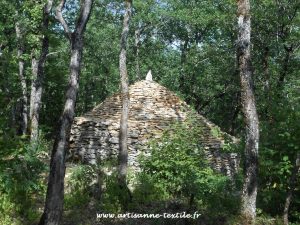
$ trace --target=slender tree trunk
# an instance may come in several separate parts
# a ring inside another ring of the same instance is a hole
[[[64,188],[65,162],[66,151],[68,150],[69,144],[70,129],[74,118],[75,110],[76,98],[79,85],[80,66],[82,57],[83,43],[83,34],[91,11],[93,0],[84,0],[81,5],[80,12],[75,28],[74,32],[70,33],[62,14],[62,10],[66,0],[62,0],[57,9],[57,17],[58,19],[64,27],[66,35],[69,39],[71,44],[70,73],[69,78],[69,85],[66,94],[66,99],[63,112],[60,120],[60,124],[55,142],[53,147],[50,166],[50,171],[44,212],[40,221],[40,225],[56,225],[60,224],[63,210]]]
[[[288,73],[289,65],[292,53],[293,53],[293,45],[289,46],[289,47],[285,45],[284,48],[286,52],[285,58],[284,58],[282,70],[278,80],[277,85],[278,88],[282,88],[286,77]]]
[[[259,133],[259,124],[255,101],[255,97],[253,91],[250,51],[251,44],[250,39],[251,30],[250,13],[250,0],[237,0],[238,8],[237,12],[238,20],[238,46],[237,53],[239,70],[241,87],[241,100],[246,129],[245,158],[245,175],[241,199],[242,200],[241,211],[241,215],[248,224],[253,224],[256,216],[257,179],[258,169],[258,155]]]
[[[32,80],[31,86],[30,101],[30,111],[29,115],[30,121],[30,128],[29,126],[30,137],[32,142],[36,140],[38,136],[38,114],[34,114],[33,112],[38,113],[36,112],[39,107],[39,104],[36,100],[37,90],[36,92],[36,87],[41,89],[41,84],[37,82],[41,80],[39,79],[38,81],[38,75],[37,77],[38,69],[38,60],[37,60],[35,55],[33,53],[32,56],[31,60]],[[35,105],[35,101],[38,104],[38,105]],[[37,86],[39,85],[40,87]]]
[[[265,103],[265,107],[264,111],[265,120],[269,122],[271,124],[273,119],[272,118],[271,108],[272,104],[271,97],[271,90],[270,77],[269,64],[270,50],[268,46],[267,45],[264,49],[263,58],[263,67],[264,81],[264,85],[263,90],[264,88]],[[265,132],[266,134],[270,134],[273,132],[270,130],[266,130]]]
[[[104,65],[103,67],[105,76],[104,77],[104,88],[101,89],[103,90],[102,93],[103,93],[102,97],[105,96],[109,95],[108,94],[108,87],[109,85],[108,78],[110,74],[110,69],[106,66]]]
[[[23,37],[19,22],[16,22],[15,28],[18,46],[17,54],[18,60],[18,65],[19,71],[18,73],[20,81],[22,94],[21,101],[21,115],[20,128],[18,133],[24,136],[27,132],[28,120],[28,110],[27,103],[28,105],[27,91],[27,87],[24,69],[24,59],[22,59],[24,51]]]
[[[66,101],[64,107],[63,113],[60,120],[60,126],[57,137],[54,144],[52,152],[50,168],[50,172],[48,184],[47,195],[44,214],[46,216],[44,224],[59,224],[63,209],[64,187],[65,163],[65,158],[66,152],[68,148],[68,140],[69,140],[71,124],[72,124],[75,112],[76,97],[78,89],[78,80],[80,69],[80,62],[82,54],[82,43],[72,44],[71,56],[70,71],[70,75],[69,86],[66,95]],[[82,39],[77,41],[82,42]]]
[[[270,118],[270,96],[270,80],[269,63],[269,52],[270,50],[268,46],[265,46],[263,54],[263,67],[264,81],[264,85],[263,90],[264,88],[265,102],[265,115],[267,120],[271,119]]]
[[[229,129],[229,134],[230,134],[234,136],[235,136],[236,132],[236,122],[237,122],[236,120],[240,112],[240,96],[238,92],[236,93],[235,94],[235,98],[236,98],[235,102],[235,106],[233,107],[231,115],[232,115],[231,120],[230,126]]]
[[[286,198],[284,208],[283,217],[284,225],[288,225],[289,223],[288,216],[289,212],[289,208],[292,200],[293,194],[293,193],[295,189],[297,178],[298,172],[299,174],[300,164],[300,153],[297,153],[296,159],[295,162],[292,173],[290,179],[289,183],[289,187]]]
[[[264,50],[263,64],[264,80],[264,87],[265,93],[267,98],[265,99],[269,99],[270,84],[270,80],[269,65],[269,51],[270,51],[268,46],[266,46]]]
[[[43,12],[43,29],[44,35],[42,39],[42,45],[39,58],[37,59],[33,51],[32,58],[32,80],[30,100],[30,127],[31,143],[36,142],[38,138],[39,120],[39,116],[43,89],[44,71],[44,67],[49,47],[49,39],[47,34],[49,23],[49,15],[53,4],[53,0],[49,0],[44,7]]]
[[[139,55],[139,53],[140,49],[139,50],[140,44],[140,27],[138,27],[135,31],[135,60],[136,66],[135,64],[136,70],[136,80],[140,80],[141,79],[140,72]]]
[[[180,68],[179,85],[179,89],[185,91],[185,70],[184,68],[186,63],[187,57],[188,44],[188,40],[186,38],[181,44],[181,48],[180,46],[181,51]]]
[[[119,59],[119,65],[121,82],[122,104],[122,111],[120,123],[119,147],[119,156],[118,161],[119,159],[118,174],[119,184],[121,188],[128,191],[128,187],[127,186],[126,181],[128,162],[128,155],[127,136],[128,124],[129,102],[128,76],[127,71],[126,60],[127,38],[129,30],[129,24],[131,16],[131,12],[132,2],[131,0],[126,0],[126,9],[124,17],[122,34],[121,35],[121,49]],[[126,206],[126,199],[125,201],[125,208]]]

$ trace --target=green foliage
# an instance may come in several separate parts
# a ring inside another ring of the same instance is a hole
[[[287,107],[278,109],[277,107],[276,111],[272,111],[272,117],[276,118],[276,122],[268,120],[262,123],[263,132],[262,133],[261,151],[260,178],[261,179],[260,190],[258,194],[258,206],[267,212],[274,216],[280,214],[281,214],[289,185],[289,181],[297,152],[300,145],[299,138],[300,132],[299,121],[299,103],[295,102],[291,108]],[[299,202],[296,197],[292,202],[291,215],[291,221],[299,221],[299,217],[295,214],[299,206]],[[293,196],[299,195],[299,182],[297,182],[296,188]],[[278,207],[268,207],[271,205],[278,205]],[[279,101],[287,101],[283,99]]]
[[[160,201],[165,201],[171,198],[170,194],[167,189],[166,189],[164,184],[157,183],[157,180],[151,175],[143,172],[138,175],[137,179],[138,181],[137,186],[134,192],[134,199],[137,205],[148,204],[152,203],[159,200]]]
[[[46,172],[46,163],[43,161],[46,153],[48,152],[48,144],[42,137],[38,144],[34,147],[25,140],[27,139],[13,138],[4,140],[2,135],[0,142],[1,155],[0,166],[0,224],[13,224],[18,217],[26,218],[26,222],[30,223],[38,219],[39,215],[35,203],[39,201],[43,198],[45,191],[45,186],[42,175]]]
[[[262,216],[258,216],[258,218],[256,220],[256,224],[259,225],[283,225],[283,223],[282,218],[274,218],[264,215],[260,215]],[[289,223],[292,225],[293,225],[293,223]]]
[[[65,206],[67,210],[72,209],[81,209],[85,207],[89,203],[91,194],[91,185],[94,181],[96,177],[95,176],[95,172],[96,172],[94,168],[88,165],[79,165],[74,168],[71,172],[70,176],[66,182],[67,184],[67,192],[65,196]]]
[[[152,69],[154,80],[176,92],[198,111],[229,133],[243,139],[244,134],[238,76],[236,68],[236,2],[231,0],[215,1],[135,0],[133,6],[133,17],[131,21],[127,57],[128,74],[130,83],[137,81],[136,64],[138,59],[143,80],[148,70]],[[32,207],[27,207],[34,190],[43,190],[38,174],[42,173],[43,166],[39,166],[42,144],[37,151],[31,149],[25,137],[15,137],[19,127],[21,87],[18,72],[17,43],[15,31],[16,21],[20,23],[23,36],[25,69],[28,96],[30,95],[31,77],[31,54],[39,55],[40,47],[40,39],[46,32],[50,36],[50,46],[45,67],[44,87],[40,118],[40,128],[47,138],[53,139],[63,104],[68,72],[69,52],[69,44],[63,36],[61,28],[51,13],[49,31],[41,30],[42,8],[46,1],[15,1],[1,0],[0,5],[0,137],[1,199],[1,210],[7,212],[5,224],[18,223],[11,218],[12,210],[25,217],[36,217],[36,212],[29,213]],[[300,148],[299,138],[300,134],[299,74],[300,68],[299,58],[300,18],[298,1],[286,1],[261,0],[251,2],[252,53],[253,83],[260,122],[260,157],[258,203],[263,223],[269,224],[269,216],[281,216],[292,168],[296,154]],[[173,198],[189,198],[189,191],[197,196],[199,205],[209,211],[210,204],[219,198],[223,202],[222,207],[232,207],[225,200],[230,193],[222,190],[231,190],[224,178],[213,173],[202,158],[202,151],[198,144],[185,133],[183,129],[172,138],[165,134],[163,146],[151,145],[154,150],[153,161],[135,181],[140,185],[134,192],[137,204]],[[80,115],[88,111],[118,89],[119,79],[118,57],[124,5],[122,1],[96,0],[85,34],[84,51],[76,113]],[[89,198],[89,186],[91,171],[84,167],[73,174],[71,180],[72,192],[68,193],[66,199],[67,208],[83,207]],[[120,212],[120,202],[115,196],[120,194],[114,176],[105,178],[107,183],[103,206],[107,211]],[[300,221],[299,208],[300,185],[298,181],[291,206],[290,220],[296,223]],[[64,13],[72,30],[76,10],[80,1],[68,0]],[[239,148],[226,143],[223,150],[227,152],[240,152]],[[140,31],[139,46],[139,56],[136,55],[135,34],[136,30]],[[212,130],[216,136],[222,135],[219,130]],[[170,160],[166,161],[159,157],[161,155]],[[210,201],[207,196],[216,196]]]
[[[197,207],[216,217],[225,215],[229,212],[236,212],[238,205],[232,199],[238,200],[232,194],[232,187],[228,178],[213,171],[209,166],[205,159],[204,154],[199,142],[199,138],[202,133],[201,129],[194,126],[195,122],[192,118],[186,122],[175,124],[164,134],[159,142],[155,142],[150,145],[151,153],[151,157],[144,157],[141,163],[142,167],[142,171],[139,178],[140,180],[136,193],[138,198],[146,196],[139,201],[146,201],[174,199],[184,199],[188,200],[191,196],[195,197]]]
[[[117,175],[118,174],[114,173],[112,175],[108,176],[104,176],[104,182],[106,186],[103,194],[100,208],[105,212],[112,213],[118,213],[122,212],[122,199],[120,199],[121,196],[125,196],[125,195],[120,188],[117,181]]]
[[[258,213],[257,217],[255,221],[255,224],[258,225],[283,225],[283,223],[282,218],[276,217],[276,218],[261,214]],[[238,217],[234,217],[230,219],[226,224],[231,225],[246,225],[243,218]],[[293,225],[295,224],[291,223],[289,224]]]

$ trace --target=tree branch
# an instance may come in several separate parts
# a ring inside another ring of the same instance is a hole
[[[60,23],[63,27],[65,34],[65,35],[69,40],[70,42],[71,40],[71,33],[67,24],[64,18],[63,19],[62,11],[64,7],[65,3],[65,0],[61,0],[61,1],[57,7],[56,10],[56,15],[55,17]]]
[[[53,0],[48,0],[46,4],[45,3],[44,12],[45,14],[49,15],[52,8],[53,2]]]
[[[51,52],[46,55],[47,58],[53,55],[55,55],[61,53],[63,51],[57,51],[55,52]]]
[[[77,35],[81,35],[83,33],[90,15],[90,13],[92,6],[92,0],[84,0],[83,7],[81,7],[80,13],[77,20],[75,28],[75,32]],[[65,0],[61,0],[63,1]]]

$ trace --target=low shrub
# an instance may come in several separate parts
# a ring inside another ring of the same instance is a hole
[[[239,208],[238,194],[234,195],[235,189],[233,183],[225,176],[212,170],[205,158],[203,149],[198,139],[202,135],[202,131],[199,127],[195,127],[195,121],[191,118],[183,123],[177,123],[171,126],[163,135],[159,141],[150,143],[149,147],[151,150],[151,157],[141,157],[141,165],[142,171],[138,177],[139,181],[134,196],[138,202],[149,202],[174,199],[182,199],[186,204],[188,208],[195,208],[212,217],[225,217],[237,212]]]
[[[39,201],[42,204],[46,187],[43,176],[47,170],[47,164],[44,157],[49,148],[49,144],[41,137],[38,143],[34,145],[30,144],[26,138],[27,137],[15,137],[5,138],[3,135],[0,139],[1,156],[0,157],[0,224],[30,224],[39,218],[39,213],[37,209]]]

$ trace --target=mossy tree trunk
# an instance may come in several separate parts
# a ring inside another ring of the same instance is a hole
[[[244,171],[245,175],[241,199],[242,200],[241,209],[241,214],[244,220],[246,220],[248,224],[253,224],[255,219],[256,213],[257,182],[258,168],[258,156],[259,134],[259,124],[252,81],[251,58],[250,50],[251,46],[250,36],[251,32],[250,5],[250,0],[238,0],[237,3],[238,8],[237,11],[238,27],[237,54],[239,71],[241,90],[241,96],[242,108],[244,116],[246,137],[245,150],[245,163]]]

